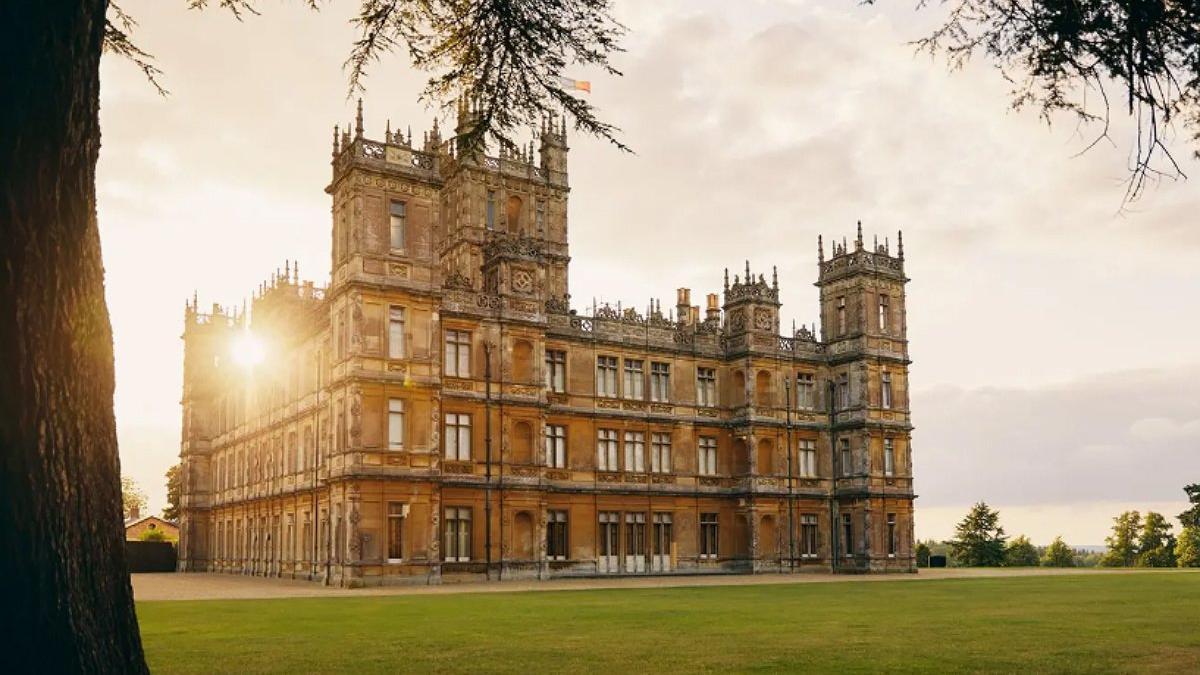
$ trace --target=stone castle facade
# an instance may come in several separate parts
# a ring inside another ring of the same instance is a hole
[[[711,293],[702,312],[680,288],[674,310],[595,307],[582,315],[571,308],[568,281],[568,180],[565,124],[550,120],[536,135],[540,144],[491,156],[457,151],[435,126],[419,144],[389,128],[381,142],[363,136],[361,101],[354,130],[334,131],[332,166],[332,276],[327,288],[316,287],[289,264],[256,291],[250,312],[188,304],[185,311],[180,569],[318,579],[349,586],[482,578],[545,578],[571,575],[813,571],[846,572],[912,571],[914,540],[903,242],[865,245],[862,235],[818,251],[821,329],[780,336],[778,280],[746,270],[724,281],[723,299]],[[251,339],[262,346],[261,364],[237,362]],[[462,107],[455,136],[469,129],[474,112]]]

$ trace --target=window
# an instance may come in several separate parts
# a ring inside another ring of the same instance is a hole
[[[652,553],[656,558],[656,571],[665,571],[668,567],[668,561],[671,553],[673,538],[673,519],[671,513],[658,512],[653,514],[652,532],[653,544]]]
[[[445,526],[444,561],[463,562],[470,560],[471,542],[471,509],[467,507],[450,507],[445,509]]]
[[[405,245],[406,203],[393,200],[390,204],[390,247],[393,249],[403,249]]]
[[[714,513],[702,513],[700,516],[700,559],[717,559],[718,551],[718,514]]]
[[[841,514],[843,535],[842,545],[843,555],[848,558],[854,555],[854,550],[852,519],[850,514]]]
[[[651,433],[651,471],[655,473],[671,473],[671,435],[668,433]]]
[[[399,359],[404,357],[405,349],[405,309],[397,307],[391,307],[389,311],[388,344],[388,357],[392,359]]]
[[[889,325],[889,296],[881,294],[878,298],[878,327],[881,332],[888,333]]]
[[[697,369],[697,405],[705,407],[717,406],[716,393],[716,370],[713,368],[704,368],[702,367]]]
[[[814,376],[808,373],[798,373],[796,376],[796,405],[798,409],[805,410],[812,410],[816,408],[816,395]]]
[[[632,360],[626,359],[624,362],[624,388],[623,392],[625,398],[640,400],[644,399],[644,362],[641,360]]]
[[[546,425],[544,434],[545,456],[545,466],[553,468],[566,468],[565,426],[559,425]]]
[[[651,362],[651,401],[665,402],[670,399],[670,365],[666,363]]]
[[[568,556],[568,533],[567,510],[550,510],[547,514],[547,528],[546,532],[547,540],[546,544],[547,558],[551,560],[566,560]]]
[[[897,527],[896,514],[890,512],[887,516],[887,555],[892,558],[896,557],[897,549]]]
[[[846,300],[844,296],[837,297],[837,316],[838,336],[844,336],[847,332]]]
[[[839,439],[840,465],[840,474],[843,476],[849,476],[852,472],[852,459],[849,439]]]
[[[545,374],[545,383],[547,388],[551,391],[561,393],[565,391],[565,383],[566,355],[564,351],[556,350],[547,350],[545,360],[546,369]]]
[[[470,358],[471,334],[465,331],[447,330],[445,334],[445,374],[454,377],[470,377]]]
[[[645,472],[645,440],[643,432],[635,432],[627,431],[624,435],[625,459],[624,471]]]
[[[817,557],[818,550],[817,545],[817,516],[810,514],[801,515],[800,522],[800,556],[803,558],[813,558]]]
[[[713,437],[700,437],[698,444],[698,462],[700,475],[715,475],[717,472],[717,440]]]
[[[597,468],[601,471],[617,471],[618,467],[617,463],[618,451],[617,431],[610,429],[598,429],[597,448]]]
[[[403,557],[402,543],[403,521],[405,514],[405,504],[398,502],[388,502],[387,521],[387,558],[389,562],[399,562]]]
[[[546,200],[540,199],[536,201],[535,210],[535,224],[536,230],[539,236],[543,235],[545,231],[546,219]]]
[[[886,476],[895,476],[895,457],[894,440],[890,438],[884,438],[884,472]]]
[[[837,383],[838,405],[839,409],[845,409],[850,407],[850,386],[848,374],[841,374],[838,379]]]
[[[404,404],[403,400],[394,398],[388,400],[388,448],[395,450],[403,449],[404,443]]]
[[[597,396],[616,397],[617,393],[617,361],[616,357],[608,356],[597,356],[597,369],[596,390]]]
[[[888,371],[881,374],[881,404],[883,408],[888,409],[892,408],[893,404],[893,396],[891,375]]]
[[[799,475],[803,477],[813,477],[817,475],[816,464],[816,456],[815,441],[808,439],[800,439],[798,443]]]
[[[469,414],[447,413],[445,417],[445,459],[455,461],[471,461],[471,420]]]
[[[494,190],[488,190],[486,194],[486,230],[495,230],[496,203],[496,194]]]

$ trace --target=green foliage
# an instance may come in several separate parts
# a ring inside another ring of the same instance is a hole
[[[924,542],[919,542],[916,548],[915,553],[917,565],[920,567],[928,567],[931,554],[930,546]]]
[[[1195,568],[1200,567],[1200,526],[1189,526],[1183,528],[1176,544],[1175,552],[1176,562],[1179,567],[1190,567]]]
[[[1001,566],[1005,560],[1005,545],[1006,537],[1003,529],[999,524],[999,513],[989,507],[983,502],[978,502],[956,527],[956,539],[951,542],[951,552],[955,560],[964,566]]]
[[[1061,536],[1057,536],[1053,541],[1046,549],[1044,556],[1042,557],[1041,564],[1047,567],[1075,567],[1075,552],[1070,549],[1064,542]]]
[[[1139,544],[1138,540],[1141,517],[1139,511],[1126,511],[1115,517],[1112,534],[1105,538],[1108,549],[1102,559],[1101,564],[1108,567],[1131,567],[1136,564],[1139,551]]]
[[[143,531],[139,537],[140,541],[168,541],[167,537],[163,531],[158,529],[148,529]]]
[[[1025,535],[1020,535],[1009,542],[1005,550],[1005,554],[1004,565],[1008,567],[1020,567],[1037,566],[1039,562],[1038,552],[1036,548]]]
[[[121,476],[121,482],[123,513],[127,519],[135,507],[144,515],[147,502],[147,498],[144,492],[139,488],[134,480],[127,476]]]
[[[1200,528],[1200,483],[1187,485],[1183,488],[1188,497],[1190,508],[1181,513],[1178,517],[1183,527]]]
[[[162,514],[163,519],[175,523],[179,522],[180,510],[179,504],[181,499],[182,485],[182,464],[176,464],[167,470],[165,475],[166,479],[167,495],[167,506],[163,509]]]
[[[1171,533],[1171,526],[1161,514],[1154,512],[1148,512],[1143,523],[1139,541],[1137,564],[1142,567],[1176,567],[1175,553],[1176,542],[1174,537]]]

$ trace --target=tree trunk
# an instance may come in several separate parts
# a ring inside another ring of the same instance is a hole
[[[104,296],[103,272],[95,209],[95,168],[100,142],[98,115],[99,68],[107,0],[4,0],[0,5],[0,432],[0,652],[5,671],[146,673],[125,559],[118,457],[113,406],[114,372],[111,328]]]

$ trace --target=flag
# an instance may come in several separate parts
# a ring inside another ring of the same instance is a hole
[[[575,90],[584,91],[590,93],[591,90],[590,81],[575,80],[570,78],[560,76],[558,79],[559,85],[563,88],[569,90]]]

